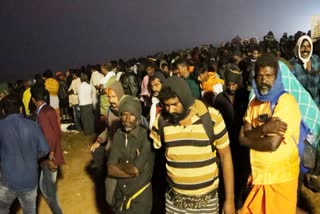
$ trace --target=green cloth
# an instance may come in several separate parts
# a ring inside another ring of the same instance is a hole
[[[195,80],[191,74],[186,78],[184,79],[188,84],[195,99],[201,99],[200,87],[196,80]]]
[[[9,88],[8,83],[4,82],[1,82],[0,85],[0,94],[3,93],[9,94],[8,93]]]

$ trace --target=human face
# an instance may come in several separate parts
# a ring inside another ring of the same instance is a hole
[[[152,67],[147,67],[146,70],[148,76],[152,76],[154,73],[154,68]]]
[[[127,112],[123,112],[121,115],[121,118],[120,118],[122,126],[125,132],[129,133],[133,130],[134,130],[137,125],[138,121],[136,117],[136,116],[131,113]]]
[[[260,54],[258,50],[253,50],[252,54],[252,58],[253,60],[257,60],[257,59],[260,55]]]
[[[238,84],[231,82],[226,85],[226,90],[229,95],[235,95],[238,88]]]
[[[101,66],[101,72],[104,76],[105,75],[108,73],[108,70],[103,66]]]
[[[233,58],[233,62],[237,64],[239,64],[240,60],[241,62],[241,57],[237,55],[235,55],[231,58]]]
[[[255,75],[255,79],[257,87],[258,90],[261,95],[265,95],[269,92],[273,85],[276,79],[274,68],[267,66],[263,67],[260,67],[258,71]]]
[[[152,94],[154,97],[158,97],[159,93],[161,89],[162,85],[159,79],[157,78],[153,80],[150,82],[150,83]]]
[[[176,98],[171,98],[164,101],[164,105],[167,112],[169,113],[170,117],[169,116],[170,121],[174,122],[178,122],[179,120],[185,112],[185,110],[183,106],[178,97],[174,97]]]
[[[169,73],[169,69],[168,66],[164,66],[162,69],[163,72],[168,73]]]
[[[300,48],[300,53],[301,57],[305,59],[308,58],[311,53],[311,45],[308,40],[304,40],[301,45]]]
[[[188,77],[189,74],[188,67],[182,64],[180,64],[177,66],[178,70],[179,77],[185,78]]]
[[[116,109],[117,110],[118,108],[119,100],[117,95],[113,90],[109,89],[107,93],[108,100],[112,109]]]
[[[208,80],[208,72],[207,71],[198,75],[198,80],[201,84],[202,83]]]

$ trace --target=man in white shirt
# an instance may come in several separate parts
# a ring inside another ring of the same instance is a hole
[[[92,72],[90,80],[90,84],[94,87],[96,88],[94,89],[98,89],[102,79],[104,78],[104,75],[94,68],[92,68],[91,71]]]
[[[83,129],[85,135],[92,135],[95,133],[94,116],[94,107],[96,103],[96,91],[94,87],[87,82],[89,82],[86,74],[82,73],[81,73],[80,77],[81,83],[78,88],[78,96],[80,111],[80,116],[81,122]]]
[[[69,94],[69,103],[72,107],[73,112],[73,116],[75,128],[78,131],[82,130],[81,129],[80,117],[79,104],[77,90],[79,87],[81,83],[81,81],[79,77],[79,71],[74,71],[72,75],[73,79],[70,86],[68,90]]]
[[[104,77],[104,75],[97,70],[96,67],[92,67],[91,70],[92,74],[91,72],[90,84],[96,89],[96,99],[99,100],[99,93],[98,95],[99,90],[99,86],[101,81]],[[95,106],[94,104],[94,108],[96,109],[100,108],[98,106],[98,101]]]

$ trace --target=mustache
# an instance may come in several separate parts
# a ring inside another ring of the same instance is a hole
[[[262,87],[266,87],[271,88],[272,86],[271,85],[262,83],[263,84],[259,84],[260,89]]]

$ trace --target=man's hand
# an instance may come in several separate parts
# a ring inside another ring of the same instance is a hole
[[[309,73],[310,72],[312,68],[312,64],[310,59],[307,63],[306,69]]]
[[[280,136],[284,136],[285,131],[286,133],[287,128],[287,124],[279,119],[278,117],[271,117],[266,123],[262,125],[262,131],[264,135],[271,134],[276,134]]]
[[[47,167],[48,167],[50,171],[54,172],[57,171],[58,167],[58,166],[54,164],[54,161],[50,160],[45,161],[47,162]]]
[[[233,200],[226,200],[224,203],[222,214],[234,214],[236,213],[235,209],[234,202]]]
[[[73,89],[72,88],[70,91],[69,89],[69,95],[75,94],[74,93]]]
[[[93,152],[98,148],[100,147],[100,143],[96,141],[96,142],[93,143],[90,147],[90,151]]]

